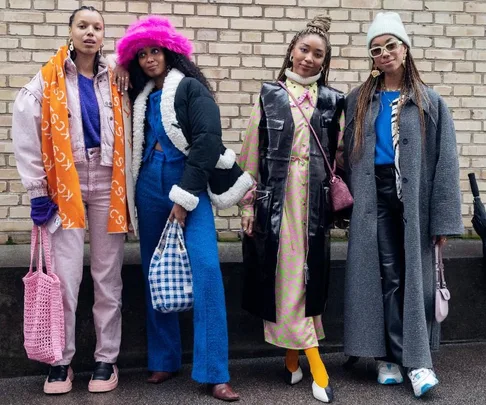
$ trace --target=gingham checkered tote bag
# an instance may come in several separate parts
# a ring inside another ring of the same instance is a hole
[[[151,260],[148,279],[150,287],[152,303],[154,309],[164,313],[179,312],[190,310],[193,306],[192,274],[188,254],[185,246],[182,228],[175,219],[172,223],[168,220],[161,237],[159,243],[155,250]]]
[[[29,271],[23,278],[24,288],[24,345],[28,358],[50,364],[54,363],[62,359],[62,352],[65,346],[64,325],[64,315],[60,282],[59,278],[52,271],[50,248],[46,226],[39,227],[34,225],[31,237],[31,261]],[[46,272],[43,271],[43,251],[45,260]],[[33,271],[34,262],[36,262],[36,271]]]

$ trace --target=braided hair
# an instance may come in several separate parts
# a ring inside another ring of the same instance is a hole
[[[375,78],[371,74],[359,90],[355,113],[354,111],[355,119],[354,142],[350,156],[352,161],[356,162],[361,156],[364,143],[365,131],[365,121],[367,113],[371,114],[371,109],[370,107],[372,98],[376,91],[384,86],[383,79],[383,74]],[[425,84],[421,78],[409,48],[404,44],[407,50],[401,88],[400,101],[397,113],[397,123],[400,118],[401,108],[405,101],[401,100],[407,100],[411,94],[415,95],[418,108],[422,135],[423,140],[425,137],[425,119],[423,107],[423,103],[428,101],[427,95],[424,91],[423,87]]]
[[[214,97],[213,91],[209,83],[204,75],[201,71],[188,57],[165,48],[160,48],[163,52],[166,65],[168,69],[174,68],[182,72],[187,77],[191,77],[197,80],[207,88],[212,96]],[[144,73],[138,61],[138,57],[136,56],[129,64],[128,70],[132,87],[128,89],[128,94],[131,101],[133,102],[136,98],[143,90],[147,82],[152,79]]]
[[[79,8],[73,11],[69,18],[69,20],[68,24],[71,29],[76,15],[76,14],[82,10],[86,10],[98,13],[101,17],[104,25],[104,19],[100,11],[99,11],[95,8],[92,6],[88,6],[84,5]],[[95,58],[93,68],[93,72],[95,76],[97,75],[99,68],[100,53],[98,51],[95,56]],[[77,54],[75,49],[73,49],[70,53],[70,57],[73,62],[76,58]]]
[[[329,31],[331,23],[331,18],[324,15],[317,15],[314,19],[307,23],[306,28],[295,34],[289,45],[282,67],[278,75],[278,81],[282,81],[285,80],[285,70],[292,67],[292,62],[290,59],[291,53],[299,40],[309,35],[316,35],[322,38],[325,44],[325,56],[323,61],[321,78],[319,79],[318,84],[325,85],[327,86],[331,57],[331,45],[328,31]]]

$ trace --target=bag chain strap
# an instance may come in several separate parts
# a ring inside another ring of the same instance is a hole
[[[287,92],[295,104],[299,109],[303,116],[314,137],[327,166],[330,172],[331,176],[331,182],[333,182],[336,177],[334,171],[329,162],[317,135],[309,120],[302,109],[300,105],[297,101],[294,96],[282,81],[278,81],[279,85]]]
[[[443,247],[437,243],[436,243],[435,247],[436,251],[436,255],[437,275],[437,283],[440,289],[441,288],[446,288],[446,284],[445,277],[443,259]]]

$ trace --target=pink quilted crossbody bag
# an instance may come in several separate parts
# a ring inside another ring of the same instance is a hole
[[[287,92],[300,111],[315,139],[317,145],[323,157],[325,163],[328,169],[330,178],[329,183],[332,210],[336,212],[352,207],[354,203],[354,200],[345,182],[340,177],[335,174],[335,161],[334,164],[334,170],[331,166],[324,150],[316,133],[309,120],[303,111],[300,105],[295,98],[295,97],[282,81],[278,81],[279,85]]]

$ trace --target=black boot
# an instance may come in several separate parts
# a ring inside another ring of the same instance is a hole
[[[73,372],[69,365],[62,365],[58,366],[50,366],[49,374],[44,384],[44,392],[47,394],[62,394],[71,391],[72,387],[72,381],[74,378]]]
[[[118,384],[118,370],[115,364],[108,363],[104,362],[96,362],[94,371],[91,379],[88,386],[88,390],[91,392],[107,392],[112,390],[116,388]]]

